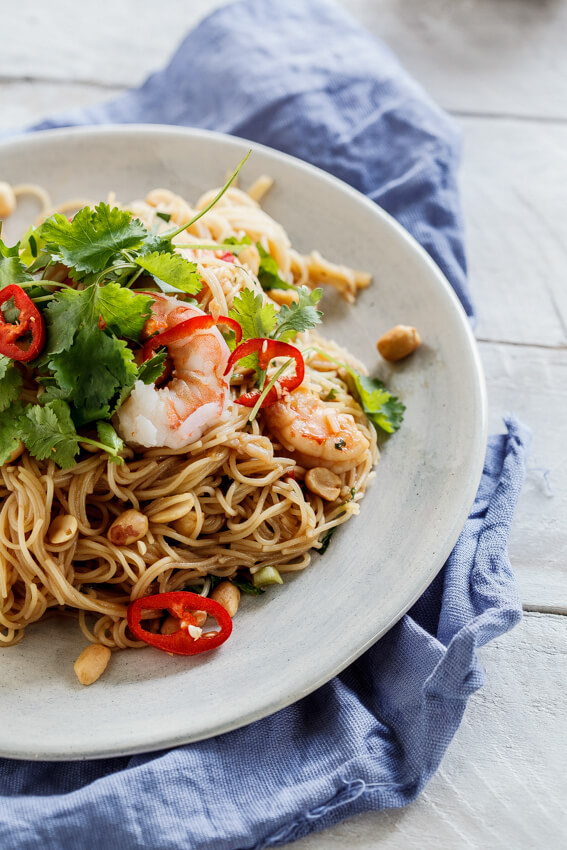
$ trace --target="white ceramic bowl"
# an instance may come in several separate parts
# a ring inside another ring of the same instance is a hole
[[[243,186],[265,172],[276,180],[264,207],[285,226],[295,247],[304,253],[316,248],[329,259],[372,272],[374,281],[352,307],[337,299],[327,298],[324,334],[345,345],[406,402],[407,411],[402,429],[385,443],[377,474],[362,502],[360,515],[338,530],[324,556],[314,554],[312,566],[259,598],[244,597],[231,639],[218,651],[194,658],[170,657],[153,649],[116,653],[103,679],[84,689],[74,677],[73,662],[86,643],[75,622],[53,620],[30,628],[22,644],[2,651],[0,669],[0,755],[22,758],[67,759],[126,754],[180,744],[225,732],[282,708],[329,680],[386,632],[423,592],[447,558],[468,515],[481,475],[486,437],[485,390],[476,346],[463,310],[439,269],[409,235],[381,209],[338,180],[289,156],[230,137],[206,132],[155,126],[121,126],[45,132],[0,143],[0,179],[13,183],[36,181],[46,186],[57,202],[76,195],[102,200],[112,189],[123,202],[142,197],[152,188],[163,185],[190,199],[222,182],[250,146],[254,149],[242,175]],[[424,341],[418,352],[396,366],[381,361],[375,347],[378,336],[397,323],[416,325]],[[6,223],[5,236],[15,239],[28,222],[16,217]]]

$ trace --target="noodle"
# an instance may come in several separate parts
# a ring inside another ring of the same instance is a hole
[[[311,562],[311,552],[321,547],[321,536],[355,516],[378,457],[375,432],[349,390],[343,369],[313,350],[314,346],[365,373],[347,352],[307,330],[293,342],[305,354],[306,370],[303,387],[319,399],[327,399],[330,421],[339,414],[350,414],[369,446],[354,468],[339,473],[341,496],[330,502],[303,486],[307,469],[270,431],[262,415],[249,423],[250,409],[232,403],[220,419],[196,441],[182,448],[125,449],[123,466],[112,463],[107,454],[86,445],[76,466],[60,470],[53,461],[38,461],[26,452],[0,468],[0,589],[4,603],[0,615],[0,642],[7,646],[20,642],[27,626],[54,612],[74,612],[86,639],[115,649],[145,645],[130,636],[125,617],[129,600],[150,594],[182,589],[207,593],[206,576],[229,578],[245,571],[249,577],[268,565],[285,574],[304,570]],[[350,302],[370,276],[325,261],[316,251],[304,258],[293,249],[283,228],[260,208],[258,201],[271,188],[271,178],[261,177],[247,193],[231,187],[210,212],[174,240],[184,244],[189,239],[217,243],[229,237],[247,235],[252,242],[230,263],[205,248],[193,250],[204,285],[199,295],[199,308],[215,317],[228,314],[236,295],[246,288],[268,300],[259,283],[257,241],[274,257],[284,280],[313,288],[321,281],[337,288]],[[180,225],[209,203],[215,192],[207,192],[193,207],[174,193],[159,188],[126,207],[150,228],[160,223],[158,212]],[[107,533],[112,521],[129,508],[143,513],[149,521],[148,532],[136,544],[120,546],[110,542]],[[76,519],[77,533],[61,543],[49,542],[48,531],[54,517],[68,514]],[[17,194],[32,193],[42,202],[42,217],[84,204],[74,201],[55,207],[42,187],[16,186]],[[233,376],[234,396],[246,391],[250,375]],[[273,290],[273,304],[290,302],[289,290]],[[50,281],[63,280],[65,270],[50,269]]]

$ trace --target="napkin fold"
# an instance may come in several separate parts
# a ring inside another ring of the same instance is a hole
[[[507,538],[524,474],[529,433],[513,416],[505,420],[506,433],[489,438],[483,474],[476,500],[457,544],[440,574],[413,608],[391,631],[339,676],[309,696],[271,716],[234,732],[169,751],[101,761],[56,763],[0,761],[0,846],[17,850],[103,847],[210,850],[276,847],[364,810],[403,806],[416,797],[435,771],[460,721],[468,698],[484,681],[475,649],[511,628],[521,617],[521,606],[506,552]],[[110,122],[179,124],[223,131],[261,142],[312,162],[350,183],[389,211],[418,239],[446,274],[471,319],[475,319],[467,283],[456,172],[459,158],[459,135],[452,121],[431,102],[389,51],[329,0],[292,0],[278,4],[262,0],[245,0],[217,11],[186,37],[167,68],[151,76],[142,87],[103,104],[48,120],[30,129]]]

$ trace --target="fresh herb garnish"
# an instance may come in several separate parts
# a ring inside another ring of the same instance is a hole
[[[326,551],[329,545],[332,536],[335,532],[339,526],[334,526],[323,533],[319,539],[319,541],[321,544],[320,548],[317,550],[320,555],[323,555]]]
[[[109,422],[99,420],[96,424],[98,437],[101,444],[105,451],[111,455],[111,461],[118,463],[123,463],[122,457],[121,459],[118,453],[124,449],[125,445],[123,441]],[[80,439],[84,442],[84,437]]]
[[[162,351],[138,367],[134,354],[135,346],[141,344],[140,335],[151,313],[152,295],[130,289],[141,275],[151,276],[160,290],[193,295],[203,286],[195,264],[176,253],[172,239],[205,215],[232,184],[249,153],[208,205],[180,226],[160,234],[151,231],[130,212],[104,203],[79,210],[71,219],[57,213],[35,228],[30,228],[19,244],[8,248],[0,238],[0,289],[12,283],[22,287],[40,309],[47,331],[47,344],[32,365],[36,367],[37,381],[43,390],[39,403],[24,407],[19,400],[23,375],[7,357],[0,357],[0,457],[5,461],[23,440],[31,454],[41,460],[50,458],[64,468],[74,465],[81,441],[99,447],[119,463],[123,443],[108,420],[128,396],[137,379],[150,384],[162,375],[167,352]],[[70,279],[80,284],[76,289],[68,280],[52,279],[49,269],[60,263]],[[77,434],[77,428],[89,423],[96,424],[99,441]],[[3,318],[8,323],[17,322],[18,312],[8,301],[3,306]],[[236,239],[235,250],[251,242],[248,237]],[[158,212],[157,217],[169,223],[171,215]]]
[[[349,370],[349,375],[352,380],[353,393],[360,403],[364,413],[377,429],[379,428],[387,433],[393,433],[401,427],[406,406],[387,389],[383,382],[377,379],[361,375],[353,370]]]
[[[233,253],[237,254],[244,248],[252,244],[251,238],[246,235],[239,237],[234,236],[226,237],[223,241],[220,247],[228,247]]]
[[[168,352],[166,348],[163,349],[143,363],[138,368],[138,380],[140,380],[147,385],[152,384],[162,375]]]
[[[282,306],[277,316],[277,327],[273,337],[286,342],[292,341],[298,333],[312,328],[321,322],[322,313],[315,308],[322,296],[323,290],[319,288],[312,290],[305,286],[301,286],[296,289],[299,297],[297,302]]]
[[[189,261],[178,254],[152,252],[154,253],[136,259],[136,264],[152,275],[155,281],[163,292],[183,292],[189,294],[196,294],[203,286],[195,263]]]
[[[257,572],[253,574],[252,580],[254,586],[260,588],[267,585],[278,584],[283,584],[283,580],[277,568],[270,566],[264,566]]]
[[[100,329],[100,324],[104,324],[105,331],[137,342],[146,321],[151,316],[152,296],[132,292],[116,283],[110,283],[103,287],[95,286],[80,290],[68,288],[55,293],[44,311],[48,336],[48,342],[42,360],[45,360],[46,354],[58,354],[70,348],[76,335],[80,329],[92,330],[95,326]]]
[[[298,332],[304,331],[314,327],[321,322],[322,313],[315,308],[322,296],[322,289],[318,288],[312,291],[306,287],[301,286],[296,288],[299,298],[289,306],[283,306],[278,313],[272,303],[265,303],[260,295],[255,295],[250,289],[244,289],[235,298],[229,315],[240,323],[243,331],[243,340],[262,337],[280,340],[286,342],[293,340]]]
[[[0,238],[0,289],[12,284],[16,284],[20,286],[24,286],[35,283],[33,278],[26,269],[26,267],[19,257],[19,243],[9,249]]]
[[[326,352],[317,348],[313,348],[316,353],[329,360],[347,372],[347,378],[352,394],[359,402],[366,416],[375,426],[376,430],[380,429],[388,433],[392,433],[399,429],[402,423],[406,406],[386,388],[382,381],[362,375],[352,367],[337,360]]]
[[[266,592],[262,587],[257,587],[250,581],[237,576],[230,579],[235,586],[238,587],[241,592],[250,595],[260,595]]]
[[[251,290],[245,289],[234,299],[232,308],[228,315],[240,323],[243,333],[243,341],[254,338],[274,339],[286,342],[295,338],[298,332],[312,328],[321,321],[322,313],[314,308],[322,296],[322,289],[312,291],[302,285],[296,289],[300,298],[289,307],[282,307],[278,313],[272,303],[265,303],[261,295],[254,294]],[[281,371],[274,377],[268,386],[264,386],[266,373],[259,368],[257,352],[239,360],[241,370],[254,369],[256,373],[256,382],[264,391],[252,413],[250,419],[254,418],[263,398],[274,383]]]
[[[18,419],[18,436],[25,444],[30,453],[40,460],[52,458],[61,468],[69,468],[75,465],[75,458],[79,451],[79,442],[92,445],[106,452],[118,462],[123,462],[118,453],[123,449],[123,443],[109,423],[98,423],[99,442],[78,434],[72,419],[69,406],[63,400],[55,400],[43,405],[29,405]]]
[[[15,401],[0,413],[0,466],[8,461],[13,452],[17,449],[21,442],[21,436],[20,421],[23,414],[24,408],[20,401]]]
[[[0,355],[0,412],[2,412],[10,406],[12,402],[19,398],[22,381],[22,375],[14,361],[4,355]]]
[[[248,289],[243,289],[234,299],[233,306],[229,312],[229,316],[239,322],[242,328],[244,341],[251,338],[271,338],[277,324],[277,315],[274,305],[268,302],[265,303],[261,295],[255,295],[253,291]]]
[[[51,357],[48,365],[55,380],[55,392],[51,392],[52,383],[49,377],[45,383],[45,399],[62,398],[73,405],[73,418],[79,426],[95,420],[109,418],[118,407],[118,396],[123,397],[123,391],[132,389],[137,378],[138,372],[133,353],[128,347],[126,341],[109,335],[100,329],[91,327],[80,330],[69,350]]]
[[[294,289],[296,287],[280,278],[278,265],[273,257],[264,248],[260,242],[256,242],[256,247],[260,256],[259,270],[257,276],[264,291],[268,291],[272,289],[279,289],[283,290]]]
[[[265,304],[261,295],[255,295],[250,289],[244,289],[236,297],[233,302],[233,306],[229,312],[229,316],[240,323],[243,333],[243,341],[253,338],[271,338],[277,324],[277,316],[274,304],[267,302]],[[242,359],[239,363],[239,368],[243,370],[252,369],[256,370],[256,380],[262,386],[264,382],[265,373],[259,369],[257,353],[253,353]]]
[[[107,269],[111,260],[115,259],[122,251],[141,248],[149,234],[147,228],[137,219],[133,218],[129,212],[101,203],[93,210],[88,207],[79,210],[70,222],[66,216],[57,213],[42,224],[38,230],[53,261],[62,263],[70,269],[71,275],[74,279],[81,280],[87,273],[101,273]]]

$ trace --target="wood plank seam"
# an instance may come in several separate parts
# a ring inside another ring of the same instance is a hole
[[[131,84],[118,82],[116,83],[108,83],[104,81],[84,79],[72,79],[58,78],[47,76],[38,76],[30,75],[18,76],[0,75],[0,85],[16,85],[21,83],[42,85],[47,84],[57,87],[88,87],[99,88],[105,91],[119,92],[127,88],[132,87]]]

